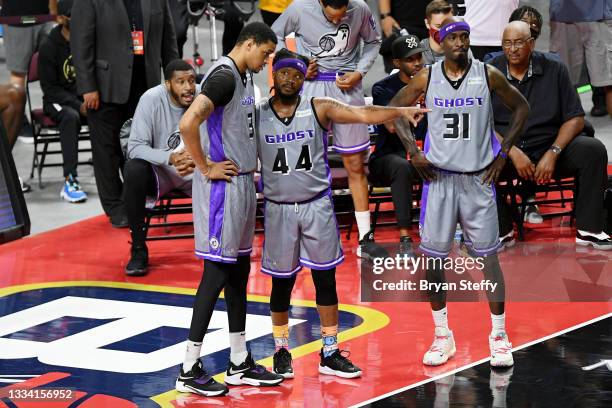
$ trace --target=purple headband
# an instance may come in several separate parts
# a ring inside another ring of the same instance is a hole
[[[450,23],[442,27],[439,31],[440,38],[440,42],[442,42],[446,36],[453,32],[462,31],[466,31],[470,34],[470,27],[468,23],[463,21],[456,22]]]
[[[307,65],[302,60],[294,58],[288,58],[280,60],[273,65],[273,71],[276,71],[280,69],[290,67],[288,68],[293,68],[299,71],[304,75],[306,75],[307,69]]]

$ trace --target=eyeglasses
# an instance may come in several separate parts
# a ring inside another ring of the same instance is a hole
[[[534,37],[529,37],[529,38],[522,40],[515,40],[514,42],[509,40],[505,41],[502,41],[502,48],[505,49],[510,49],[514,46],[515,49],[521,49]]]

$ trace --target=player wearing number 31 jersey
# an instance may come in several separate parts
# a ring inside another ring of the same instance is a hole
[[[320,316],[323,345],[319,369],[320,373],[350,378],[361,376],[361,370],[350,362],[337,348],[338,302],[335,284],[335,266],[344,260],[332,205],[330,169],[327,160],[327,147],[328,130],[333,123],[383,123],[402,116],[414,124],[426,110],[415,108],[392,108],[373,106],[350,106],[330,98],[315,98],[300,96],[308,64],[307,58],[283,49],[277,52],[273,62],[274,96],[259,104],[256,109],[256,140],[262,168],[263,191],[265,199],[265,238],[261,271],[272,276],[273,283],[270,304],[276,350],[273,362],[275,373],[292,379],[293,373],[288,345],[288,314],[291,291],[295,282],[295,275],[304,266],[311,268],[316,292],[316,302]]]

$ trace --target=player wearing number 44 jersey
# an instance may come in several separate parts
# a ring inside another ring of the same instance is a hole
[[[505,293],[504,280],[497,256],[499,240],[494,184],[505,164],[508,152],[521,135],[529,110],[528,103],[498,70],[477,60],[468,58],[470,26],[461,19],[452,17],[445,20],[440,30],[440,37],[445,59],[418,73],[409,84],[400,91],[390,103],[395,106],[411,106],[425,92],[426,106],[432,110],[428,115],[428,130],[422,152],[417,148],[409,128],[403,119],[396,120],[396,130],[410,154],[412,163],[424,179],[420,216],[421,250],[429,256],[442,258],[448,256],[453,240],[456,223],[460,221],[470,254],[484,257],[484,275],[497,285],[495,291],[487,292],[493,328],[489,340],[492,366],[512,366],[511,344],[506,333],[504,307]],[[453,335],[448,326],[445,292],[433,292],[429,294],[435,326],[435,340],[423,359],[425,365],[439,365],[445,363],[456,351]],[[500,145],[495,136],[492,126],[491,92],[495,92],[513,113],[510,128]],[[427,277],[430,282],[440,283],[445,281],[442,268],[427,269]]]
[[[330,170],[327,160],[327,147],[328,131],[334,123],[377,123],[386,122],[402,116],[414,124],[426,110],[416,108],[358,107],[350,106],[332,99],[300,96],[308,64],[307,58],[284,49],[277,52],[273,62],[274,96],[258,105],[256,111],[256,138],[262,169],[263,192],[265,199],[265,238],[261,271],[272,276],[272,291],[270,303],[276,352],[273,359],[274,372],[288,378],[294,377],[288,345],[288,313],[291,293],[297,272],[304,266],[311,269],[316,292],[316,303],[320,315],[323,346],[320,353],[319,372],[352,379],[361,375],[361,371],[337,348],[338,302],[335,283],[335,268],[344,258],[340,243],[335,216],[332,208]]]

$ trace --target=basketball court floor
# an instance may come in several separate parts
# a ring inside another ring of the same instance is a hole
[[[561,217],[527,229],[528,242],[500,254],[508,288],[507,329],[514,346],[516,365],[510,370],[492,370],[488,362],[489,311],[483,297],[478,301],[449,303],[449,317],[457,345],[457,354],[444,366],[429,369],[420,362],[432,340],[433,326],[429,305],[423,302],[361,302],[360,261],[354,254],[355,241],[342,238],[347,260],[338,268],[341,348],[350,351],[350,358],[363,369],[363,378],[347,380],[318,374],[319,324],[314,301],[314,288],[307,268],[300,273],[293,295],[290,340],[296,378],[271,388],[233,387],[225,398],[206,398],[174,392],[174,382],[182,360],[196,286],[200,281],[202,263],[194,257],[192,239],[149,243],[151,270],[145,278],[127,278],[123,272],[129,250],[128,231],[111,229],[105,217],[99,216],[0,246],[0,407],[128,407],[249,406],[309,407],[386,406],[401,407],[489,406],[612,407],[612,255],[588,249],[577,252],[571,241],[573,229],[559,226]],[[261,363],[270,367],[274,351],[269,314],[270,279],[259,271],[262,235],[256,235],[248,293],[247,339],[250,350]],[[204,341],[203,358],[205,366],[222,380],[229,356],[224,300],[220,299]],[[9,398],[10,389],[70,389],[74,393],[71,401],[45,402]],[[398,238],[394,228],[378,228],[377,239],[392,244]],[[477,282],[482,277],[468,273],[462,277]]]

